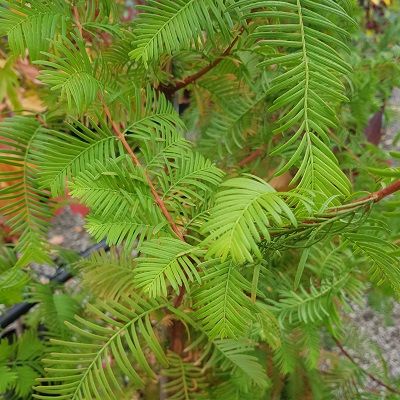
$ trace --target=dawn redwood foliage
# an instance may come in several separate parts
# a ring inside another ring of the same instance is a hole
[[[371,295],[377,304],[387,304],[400,295],[399,232],[396,193],[400,188],[400,169],[387,164],[399,154],[386,152],[366,142],[364,131],[370,116],[387,100],[400,75],[397,64],[399,55],[392,34],[400,31],[391,15],[385,23],[389,33],[364,34],[362,8],[352,0],[147,0],[134,7],[119,0],[53,0],[0,1],[0,32],[8,67],[22,58],[36,71],[35,89],[46,111],[34,113],[11,107],[0,123],[0,145],[1,182],[7,184],[0,190],[1,212],[18,241],[0,252],[0,299],[9,306],[26,296],[38,304],[25,323],[27,330],[16,342],[0,341],[0,391],[10,398],[63,399],[213,399],[217,400],[274,399],[397,398],[398,390],[383,366],[376,376],[360,366],[341,344],[349,336],[358,337],[349,329],[347,314],[352,305]],[[72,256],[48,243],[46,237],[56,198],[67,194],[90,209],[85,226],[96,242],[104,239],[110,247],[72,264],[78,285],[74,290],[35,283],[29,268],[30,263],[52,263],[56,254],[69,260]],[[366,379],[373,380],[380,390],[367,390]]]

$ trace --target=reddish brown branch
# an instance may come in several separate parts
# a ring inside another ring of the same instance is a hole
[[[386,197],[400,190],[400,180],[397,180],[385,188],[382,189],[378,191],[372,193],[365,198],[367,199],[371,199],[375,203],[379,202],[380,201]]]
[[[258,148],[252,152],[246,157],[238,163],[238,165],[239,167],[243,167],[249,164],[255,160],[263,154],[265,150],[265,146],[260,146],[262,147]]]
[[[75,21],[77,27],[81,37],[83,37],[83,31],[82,24],[80,22],[79,14],[77,6],[73,6],[72,8]]]
[[[172,321],[172,325],[170,328],[170,337],[171,345],[170,343],[171,350],[177,354],[182,354],[184,349],[184,327],[183,323],[179,320],[174,320]]]
[[[190,84],[194,82],[206,74],[211,70],[217,66],[225,57],[229,55],[237,42],[240,36],[243,31],[243,28],[239,33],[233,40],[223,53],[219,56],[212,62],[192,75],[189,76],[180,81],[175,84],[160,86],[160,90],[168,97],[169,97],[179,90],[184,88]]]
[[[180,306],[183,300],[183,299],[185,292],[185,287],[182,285],[180,288],[179,294],[176,298],[174,302],[174,307],[176,307],[176,308]]]
[[[400,180],[398,180],[384,188],[370,194],[360,199],[356,199],[354,202],[356,203],[364,201],[372,200],[374,204],[377,203],[386,197],[400,190]],[[238,163],[238,167],[243,167],[249,164],[255,160],[263,154],[266,146],[262,146],[251,153],[245,158]]]
[[[327,210],[329,216],[330,215],[335,216],[335,212],[346,209],[350,211],[366,205],[371,203],[377,203],[385,198],[390,195],[396,192],[400,191],[400,180],[398,180],[386,187],[378,191],[370,193],[370,194],[362,198],[353,200],[352,202],[343,205],[336,208],[331,208]],[[307,221],[303,221],[303,223],[307,223]],[[310,220],[309,223],[313,223]]]
[[[176,235],[180,240],[185,241],[184,236],[175,223],[171,215],[167,209],[164,202],[159,195],[156,190],[153,183],[150,178],[146,171],[144,171],[144,175],[147,182],[150,188],[153,197],[156,203],[159,207],[172,229]],[[102,105],[105,113],[108,119],[112,126],[114,132],[117,137],[121,142],[135,165],[139,167],[142,167],[141,163],[126,140],[125,135],[121,131],[119,127],[112,118],[110,111],[108,107],[102,98]]]
[[[175,223],[171,215],[168,211],[163,201],[157,192],[148,174],[144,172],[145,177],[154,199],[176,235],[180,240],[185,241],[184,237]],[[119,139],[130,156],[134,164],[139,167],[142,167],[139,160],[127,142],[125,136],[121,131],[119,127],[112,118],[110,111],[103,99],[101,99],[104,111],[112,126],[114,132],[118,139]],[[178,354],[182,353],[184,345],[183,346],[184,340],[183,339],[184,331],[182,323],[178,320],[174,320],[170,330],[171,340],[171,349]],[[182,303],[185,292],[185,288],[182,284],[179,294],[175,300],[174,305],[175,307],[179,307]]]
[[[180,240],[185,241],[185,238],[175,223],[171,215],[156,190],[148,174],[144,171],[145,178],[150,188],[153,197],[175,234]],[[101,99],[103,108],[106,115],[113,128],[114,133],[121,142],[135,165],[139,167],[142,167],[141,163],[126,140],[125,136],[118,126],[112,118],[110,111],[103,99]],[[184,346],[184,328],[182,323],[178,320],[174,320],[170,329],[171,345],[171,350],[178,354],[182,353]],[[185,293],[185,288],[182,284],[179,294],[174,301],[174,307],[179,307],[183,300]]]
[[[340,350],[342,354],[346,357],[355,365],[366,375],[373,381],[379,385],[386,388],[389,391],[396,394],[400,394],[400,391],[388,385],[381,380],[370,373],[365,369],[359,365],[355,359],[345,350],[343,346],[338,340],[334,338],[334,340],[336,344]]]

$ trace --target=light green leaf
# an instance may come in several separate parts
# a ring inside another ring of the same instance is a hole
[[[179,293],[180,286],[184,285],[187,291],[189,288],[189,282],[201,281],[199,274],[196,269],[200,261],[197,256],[202,252],[189,244],[177,239],[168,237],[162,237],[162,238],[146,241],[140,248],[141,255],[138,259],[138,264],[135,273],[135,281],[138,287],[148,294],[150,298],[161,296],[167,296],[168,292],[168,286],[171,285],[175,293]]]
[[[272,226],[297,225],[297,221],[293,212],[286,203],[286,199],[291,198],[295,194],[277,192],[267,183],[256,177],[240,177],[228,180],[222,184],[222,190],[217,194],[215,206],[210,213],[210,217],[204,228],[204,232],[209,234],[205,241],[209,248],[208,255],[220,257],[224,260],[230,255],[235,262],[242,263],[246,261],[254,262],[254,255],[261,258],[261,253],[257,245],[262,240],[271,241],[269,230]]]

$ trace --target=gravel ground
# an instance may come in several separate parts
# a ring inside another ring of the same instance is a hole
[[[90,237],[83,227],[84,223],[84,219],[80,214],[72,213],[69,207],[66,207],[61,213],[54,218],[53,223],[48,235],[50,243],[80,252],[85,250],[93,243],[90,238]]]
[[[83,227],[84,225],[84,218],[79,214],[73,213],[69,207],[65,207],[61,213],[54,217],[48,233],[48,239],[51,244],[79,252],[86,250],[93,243],[89,235]],[[47,283],[50,277],[54,275],[56,268],[55,266],[34,264],[30,267],[37,273],[37,280],[43,283]]]
[[[346,348],[349,352],[360,363],[358,364],[372,372],[376,371],[378,376],[382,376],[383,361],[388,369],[388,374],[391,378],[396,379],[400,378],[400,305],[397,301],[392,304],[392,310],[386,315],[371,308],[365,299],[363,304],[357,305],[353,305],[353,311],[347,314],[351,334],[348,340],[349,345],[352,349]]]

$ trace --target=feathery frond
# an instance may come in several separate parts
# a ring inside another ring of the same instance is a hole
[[[152,207],[153,201],[149,188],[143,175],[143,171],[134,166],[129,158],[123,156],[116,160],[110,160],[105,164],[98,161],[89,167],[75,178],[71,186],[71,195],[78,198],[95,211],[87,219],[87,229],[98,241],[107,237],[109,245],[117,245],[126,239],[126,247],[131,248],[137,239],[142,240],[158,232],[165,226],[166,222],[159,209]]]
[[[29,277],[26,272],[15,266],[17,259],[16,255],[13,249],[9,247],[3,246],[0,251],[0,304],[11,305],[21,301],[24,289],[29,281]]]
[[[139,222],[137,216],[130,213],[116,217],[110,216],[106,218],[93,212],[86,218],[87,224],[85,225],[89,233],[93,236],[95,240],[99,241],[106,239],[107,244],[111,246],[118,246],[123,245],[128,251],[133,249],[136,246],[140,246],[140,244],[143,240],[157,236],[165,236],[167,230],[165,222],[153,224],[152,222]]]
[[[119,4],[114,1],[110,0],[86,0],[88,1],[78,2],[77,4],[78,8],[81,12],[79,13],[81,17],[82,28],[90,31],[90,29],[100,25],[99,30],[102,24],[106,26],[110,25],[113,26],[112,23],[118,16],[118,12]],[[119,24],[116,24],[116,27],[119,27]],[[115,33],[113,30],[111,33]]]
[[[9,56],[2,64],[0,70],[0,79],[2,83],[0,87],[0,102],[8,101],[11,105],[13,110],[19,110],[22,106],[18,94],[19,94],[20,84],[19,77],[15,67],[15,57]]]
[[[19,267],[13,267],[10,269],[0,273],[0,303],[6,305],[12,305],[22,300],[23,292],[26,286],[29,281],[29,278],[27,274],[23,272]]]
[[[250,291],[251,285],[240,273],[237,265],[230,260],[220,263],[216,259],[211,267],[207,267],[204,273],[201,277],[202,281],[202,285],[193,294],[194,299],[195,317],[200,322],[210,339],[221,338],[238,338],[243,337],[248,330],[253,320],[252,311],[253,305],[245,293],[245,291]]]
[[[170,54],[177,50],[190,47],[196,42],[202,40],[201,35],[204,30],[210,33],[215,32],[218,27],[224,30],[226,35],[229,22],[229,17],[224,15],[226,11],[224,1],[219,1],[215,2],[208,0],[177,0],[173,1],[169,0],[163,0],[159,2],[154,0],[149,0],[146,5],[138,7],[143,12],[139,14],[134,31],[135,37],[134,43],[135,47],[129,54],[133,59],[142,61],[146,64],[158,59],[163,52]]]
[[[307,290],[304,286],[300,286],[299,292],[282,290],[281,296],[279,301],[273,301],[273,306],[275,310],[279,312],[279,317],[283,319],[287,318],[290,324],[300,321],[306,324],[331,318],[335,322],[337,319],[336,302],[334,298],[341,299],[345,296],[346,290],[346,285],[349,284],[350,288],[350,293],[355,296],[359,295],[358,290],[353,287],[354,279],[349,272],[334,280],[323,280],[317,288],[312,282]]]
[[[307,365],[310,369],[315,369],[318,367],[318,363],[321,351],[321,336],[320,327],[312,323],[307,324],[302,324],[300,328],[301,332],[301,336],[300,340],[305,351],[305,357]]]
[[[26,49],[28,49],[31,60],[37,60],[40,56],[40,52],[48,50],[50,41],[59,33],[65,34],[67,28],[68,14],[67,5],[64,1],[56,0],[37,0],[29,3],[1,0],[0,5],[0,36],[7,35],[10,48],[17,55],[25,56]]]
[[[30,295],[29,301],[36,303],[39,303],[37,312],[38,312],[37,318],[43,323],[47,329],[47,334],[52,337],[61,338],[67,338],[69,335],[68,329],[65,325],[65,321],[72,322],[79,309],[79,304],[76,299],[65,293],[56,293],[54,289],[53,285],[36,285],[34,286],[35,290]]]
[[[0,191],[0,200],[5,201],[5,205],[1,207],[0,212],[7,217],[9,226],[14,234],[21,235],[16,249],[23,255],[16,265],[22,266],[31,261],[48,263],[50,260],[47,253],[47,246],[44,239],[47,228],[47,222],[51,216],[48,194],[38,189],[37,170],[33,156],[36,139],[41,127],[37,120],[31,117],[15,116],[0,122],[0,142],[3,147],[0,151],[0,164],[5,166],[0,174],[0,182],[7,182],[10,186],[4,186]]]
[[[181,132],[175,128],[169,127],[167,123],[162,123],[159,130],[158,128],[155,132],[150,131],[146,126],[144,132],[140,132],[135,135],[129,135],[133,138],[135,138],[140,146],[145,162],[145,168],[152,173],[159,173],[160,170],[172,160],[179,159],[188,155],[191,148],[190,143],[183,137]]]
[[[183,215],[191,214],[199,209],[210,197],[214,192],[215,188],[220,184],[224,173],[219,169],[209,160],[205,158],[199,153],[192,153],[180,158],[173,164],[167,164],[165,171],[161,172],[159,182],[163,192],[162,198],[171,210],[178,214],[179,213]]]
[[[372,227],[367,226],[358,232],[342,234],[343,236],[352,246],[356,254],[358,254],[365,258],[370,263],[368,272],[372,281],[376,282],[379,285],[385,282],[391,285],[397,296],[400,296],[400,261],[398,256],[394,253],[397,247],[386,239],[380,236],[383,230],[376,226]]]
[[[268,305],[264,303],[260,302],[256,302],[255,305],[257,310],[256,319],[260,326],[260,330],[259,334],[261,339],[265,341],[273,349],[277,349],[280,345],[280,338],[281,334],[280,330],[279,321],[273,313]]]
[[[244,379],[242,387],[246,387],[246,381],[248,386],[255,385],[256,389],[265,388],[269,385],[269,381],[266,372],[255,355],[251,353],[254,349],[253,346],[245,341],[238,341],[230,339],[226,339],[222,340],[215,340],[213,343],[216,349],[208,363],[220,363],[220,367],[222,371],[227,371],[232,376],[240,380]]]
[[[336,126],[337,120],[335,109],[336,104],[347,100],[343,93],[345,89],[340,79],[351,72],[351,68],[342,58],[340,51],[349,51],[345,43],[350,34],[335,22],[336,17],[348,24],[355,24],[338,2],[327,0],[322,3],[318,1],[291,0],[279,1],[266,0],[255,3],[248,0],[243,0],[236,3],[243,13],[243,18],[267,18],[271,20],[270,24],[258,26],[252,34],[253,38],[261,40],[260,45],[274,50],[270,58],[262,62],[260,66],[265,67],[276,65],[283,67],[285,71],[272,80],[268,95],[278,96],[269,111],[283,110],[283,114],[276,124],[275,133],[296,132],[285,143],[271,153],[276,155],[301,140],[290,159],[278,174],[288,170],[291,166],[296,165],[299,169],[292,182],[297,184],[301,189],[310,189],[318,193],[319,205],[332,196],[347,197],[349,193],[350,182],[340,169],[336,159],[330,148],[329,129]]]
[[[116,159],[118,153],[123,153],[121,147],[113,134],[104,123],[100,126],[92,122],[88,127],[76,120],[73,125],[67,125],[68,131],[62,132],[46,129],[42,129],[39,134],[37,139],[37,151],[35,157],[38,163],[40,180],[41,184],[46,188],[50,188],[54,197],[60,195],[65,191],[68,181],[75,177],[89,166],[97,161],[105,162],[109,159]]]
[[[174,353],[168,353],[168,359],[169,365],[168,369],[161,370],[162,375],[168,378],[168,382],[164,385],[164,389],[169,399],[174,400],[192,400],[199,399],[199,392],[202,392],[207,386],[206,378],[201,368],[192,364],[192,363],[183,361],[181,357]]]
[[[225,150],[232,154],[237,149],[243,147],[249,136],[253,136],[258,133],[263,121],[263,105],[265,108],[265,94],[253,97],[245,96],[239,98],[235,97],[231,102],[224,107],[224,112],[219,111],[215,113],[215,117],[211,116],[211,121],[209,126],[206,130],[200,144],[204,149],[210,149],[214,146],[218,146],[218,153],[223,154]],[[211,150],[215,151],[215,147]]]
[[[76,46],[67,38],[64,36],[62,41],[58,41],[54,43],[56,54],[52,54],[43,52],[51,61],[43,60],[35,62],[43,67],[39,79],[50,86],[52,91],[59,91],[61,100],[67,102],[68,111],[78,114],[83,113],[95,100],[100,88],[100,83],[95,76],[93,66],[85,49],[84,43],[80,40],[75,38]]]
[[[281,344],[278,348],[274,349],[273,361],[278,367],[282,374],[289,374],[294,372],[297,364],[299,360],[300,352],[299,344],[295,338],[287,332],[283,332],[281,339]]]
[[[0,382],[0,389],[3,394],[13,387],[17,379],[17,374],[10,369],[10,368],[5,365],[0,365],[0,373],[2,377],[2,379]]]
[[[35,388],[37,392],[32,397],[40,399],[56,399],[60,396],[73,400],[81,400],[91,398],[99,398],[112,399],[123,394],[122,381],[119,380],[115,370],[119,369],[129,378],[136,387],[142,387],[144,383],[143,379],[138,375],[138,370],[145,372],[147,376],[154,378],[154,373],[146,355],[148,348],[153,353],[159,363],[165,367],[169,362],[160,345],[151,322],[151,315],[166,305],[153,300],[144,300],[135,296],[131,298],[125,297],[118,302],[110,301],[106,303],[100,302],[98,306],[89,305],[89,310],[98,319],[97,324],[76,316],[79,325],[67,324],[79,336],[80,340],[67,342],[56,340],[55,344],[66,346],[68,350],[62,353],[53,353],[49,359],[43,360],[48,366],[47,371],[51,374],[47,377],[38,379],[43,383]]]
[[[190,144],[182,135],[184,125],[182,121],[173,109],[171,104],[162,96],[157,99],[157,102],[153,109],[148,110],[135,121],[126,128],[126,135],[128,140],[135,140],[139,145],[143,156],[146,169],[152,172],[156,172],[166,164],[168,164],[168,160],[184,157],[191,148]]]
[[[6,339],[0,340],[0,389],[2,394],[7,393],[10,397],[12,395],[17,398],[30,398],[33,386],[36,379],[43,373],[43,369],[41,365],[40,360],[46,350],[43,344],[36,335],[36,332],[28,330],[22,334],[18,341],[11,343]]]
[[[343,244],[339,245],[333,240],[330,237],[329,240],[323,240],[318,243],[311,246],[309,256],[305,265],[305,268],[311,271],[313,275],[320,277],[322,279],[332,279],[342,274],[350,267],[355,264],[355,260],[353,260],[352,254],[348,251],[348,247]]]
[[[101,299],[106,300],[117,300],[125,295],[128,296],[135,292],[136,284],[134,275],[136,264],[136,260],[127,252],[118,253],[117,249],[111,248],[109,252],[101,250],[92,254],[88,259],[82,259],[74,265],[81,274],[83,286],[89,290],[90,294],[97,296]]]
[[[363,398],[370,399],[367,394],[363,396],[362,390],[365,380],[365,376],[361,370],[356,366],[347,360],[342,362],[336,366],[328,373],[324,379],[330,389],[330,396],[334,396],[334,398],[339,398],[347,400],[351,400],[358,397]]]
[[[236,377],[227,377],[227,379],[223,382],[217,386],[213,387],[211,391],[211,397],[220,400],[262,400],[265,395],[265,391],[257,390],[256,394],[252,388],[243,387],[241,381],[238,381]]]
[[[179,294],[179,288],[183,285],[188,291],[189,287],[189,283],[194,281],[201,282],[200,276],[196,269],[200,261],[197,257],[203,252],[189,244],[177,239],[168,237],[163,237],[158,239],[148,240],[140,248],[141,255],[138,259],[137,267],[135,271],[135,280],[137,287],[141,289],[148,294],[151,299],[160,296],[167,296],[169,284],[175,292]]]
[[[141,170],[132,164],[130,158],[123,156],[117,159],[111,159],[104,163],[97,160],[74,179],[70,186],[71,188],[71,195],[80,199],[89,207],[93,207],[98,215],[106,216],[111,215],[116,216],[127,213],[130,209],[137,213],[138,208],[145,209],[145,205],[141,205],[140,201],[145,202],[151,200],[150,192],[147,186]]]
[[[269,228],[273,226],[297,225],[296,216],[284,200],[296,195],[289,193],[279,193],[263,180],[253,176],[233,178],[221,184],[222,190],[217,194],[215,206],[210,213],[210,218],[204,228],[204,232],[209,234],[205,241],[209,248],[209,256],[214,255],[226,259],[229,255],[237,262],[254,261],[253,253],[256,257],[261,258],[261,253],[257,245],[261,240],[270,241]]]
[[[133,117],[133,121],[126,127],[125,132],[128,136],[137,134],[139,138],[145,139],[149,134],[149,132],[158,132],[160,137],[157,141],[161,141],[165,132],[176,131],[182,134],[185,128],[184,124],[172,103],[167,100],[164,94],[156,92],[152,87],[149,86],[145,89],[135,88],[135,93],[140,99],[135,98],[135,105]],[[145,99],[141,99],[143,95]]]

